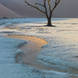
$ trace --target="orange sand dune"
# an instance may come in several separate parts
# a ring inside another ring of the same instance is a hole
[[[19,48],[23,51],[23,55],[19,53],[16,55],[16,62],[19,63],[20,63],[20,62],[19,58],[22,57],[22,60],[24,64],[26,64],[30,65],[39,69],[46,69],[51,70],[52,68],[46,66],[38,62],[37,57],[40,51],[42,46],[46,45],[48,42],[40,38],[34,37],[35,36],[30,36],[16,35],[9,35],[6,37],[12,38],[24,40],[28,40],[28,43],[25,45]]]

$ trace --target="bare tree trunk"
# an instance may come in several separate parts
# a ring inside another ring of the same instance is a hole
[[[52,26],[51,17],[49,18],[47,18],[47,26]]]

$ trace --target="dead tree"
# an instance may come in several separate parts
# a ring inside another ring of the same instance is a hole
[[[52,20],[53,14],[53,13],[56,7],[57,7],[61,0],[41,0],[43,1],[36,0],[39,2],[36,2],[33,4],[29,2],[26,0],[25,1],[25,2],[27,5],[32,7],[36,9],[45,15],[47,19],[47,26],[53,26],[52,23],[51,18]]]

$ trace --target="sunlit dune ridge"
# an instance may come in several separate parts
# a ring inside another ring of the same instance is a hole
[[[24,40],[27,40],[37,43],[40,47],[47,44],[48,42],[40,38],[34,37],[35,36],[30,36],[18,35],[9,35],[6,37],[13,38]]]

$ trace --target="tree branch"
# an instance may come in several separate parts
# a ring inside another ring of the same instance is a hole
[[[60,2],[62,0],[55,0],[55,2],[54,6],[51,11],[51,15],[52,17],[52,13]]]
[[[44,7],[44,5],[39,3],[35,3],[35,5],[39,5],[43,7]]]
[[[50,10],[51,12],[51,5],[50,4],[51,0],[48,0],[49,11]]]
[[[55,0],[55,4],[52,10],[53,11],[54,11],[58,4],[59,4],[61,0]]]
[[[46,0],[44,0],[44,5],[46,17],[48,18],[48,14],[46,4]]]
[[[25,0],[25,2],[27,5],[36,9],[42,13],[44,14],[46,13],[39,8],[38,7],[31,4],[27,1]]]

